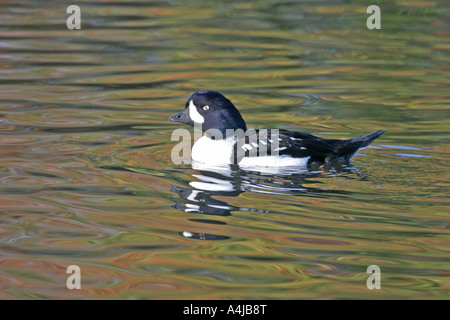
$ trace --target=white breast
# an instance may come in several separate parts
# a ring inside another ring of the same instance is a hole
[[[211,139],[206,136],[204,136],[196,141],[192,149],[192,155],[191,153],[192,160],[202,163],[213,165],[229,164],[232,162],[232,158],[234,141],[233,137],[228,139],[214,140]]]

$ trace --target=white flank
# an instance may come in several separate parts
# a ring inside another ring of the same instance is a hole
[[[192,100],[191,99],[189,106],[189,115],[191,119],[192,120],[197,123],[204,123],[204,118],[197,110],[196,106],[194,105]]]
[[[252,157],[248,157],[244,158],[239,162],[239,166],[245,167],[247,166],[254,167],[252,166],[263,167],[272,167],[295,166],[306,166],[308,161],[309,157],[299,158],[295,158],[288,156],[282,155],[284,156],[270,156]]]

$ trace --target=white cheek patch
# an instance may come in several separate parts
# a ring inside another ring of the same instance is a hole
[[[194,105],[192,100],[191,99],[189,106],[189,115],[191,119],[192,120],[197,123],[204,123],[204,118],[197,110],[196,106]]]

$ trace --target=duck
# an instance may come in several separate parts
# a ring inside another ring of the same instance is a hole
[[[236,164],[240,167],[256,166],[261,167],[307,167],[313,165],[319,165],[338,163],[349,163],[358,150],[366,147],[387,130],[380,130],[369,133],[356,138],[343,140],[322,138],[306,133],[281,129],[247,129],[247,125],[239,111],[231,101],[219,92],[211,90],[201,90],[192,94],[187,101],[184,110],[168,119],[172,121],[193,126],[195,130],[201,130],[201,137],[195,141],[191,151],[192,162],[214,165]]]

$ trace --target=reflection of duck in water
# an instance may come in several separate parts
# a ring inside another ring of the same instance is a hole
[[[243,171],[236,166],[212,167],[201,167],[197,164],[192,167],[200,172],[191,175],[196,179],[188,183],[193,189],[184,188],[176,186],[172,186],[172,191],[178,194],[182,199],[188,201],[176,202],[174,207],[186,212],[192,212],[204,214],[225,216],[230,215],[230,211],[236,210],[247,211],[251,209],[232,207],[223,201],[212,198],[213,196],[232,197],[236,197],[245,192],[250,192],[280,194],[289,194],[293,192],[304,192],[306,189],[298,185],[302,182],[298,181],[276,179],[283,177],[280,174],[269,177],[265,176],[258,172]],[[268,212],[264,210],[252,210],[255,211]]]
[[[293,195],[297,193],[303,193],[312,190],[302,187],[302,182],[305,178],[300,174],[296,174],[284,175],[280,174],[268,176],[258,172],[245,171],[236,166],[208,167],[192,164],[196,172],[192,174],[193,180],[189,182],[190,189],[177,186],[172,186],[172,191],[178,194],[181,199],[175,202],[173,207],[190,214],[196,214],[200,215],[189,219],[191,221],[210,224],[226,224],[226,222],[214,220],[214,216],[228,216],[232,215],[232,211],[259,212],[270,212],[262,208],[259,209],[231,206],[223,199],[236,197],[245,192],[268,193],[272,194]],[[228,237],[210,234],[182,231],[180,235],[189,238],[215,240],[228,239]],[[221,200],[214,198],[219,196]],[[311,173],[308,177],[315,174]]]
[[[211,193],[207,191],[183,188],[175,186],[172,186],[172,191],[178,194],[183,200],[175,202],[174,208],[181,210],[185,212],[191,212],[208,215],[229,216],[231,211],[237,209],[233,207],[228,205],[224,201],[217,200],[211,197]]]
[[[229,171],[224,168],[218,172],[210,171],[197,173],[191,176],[201,181],[192,181],[188,183],[193,189],[180,187],[176,186],[172,186],[172,191],[178,194],[183,200],[177,201],[173,207],[178,209],[187,213],[194,213],[203,215],[220,216],[230,216],[232,211],[239,210],[239,208],[229,205],[225,202],[214,198],[213,196],[224,196],[235,197],[242,193],[239,184],[228,176]],[[209,234],[184,231],[180,233],[183,237],[206,240],[222,240],[229,238],[224,236]],[[213,219],[197,218],[190,218],[188,220],[200,223],[221,224],[227,224]]]
[[[297,167],[305,167],[312,164],[317,165],[335,163],[349,162],[353,156],[359,149],[367,146],[386,131],[381,130],[370,133],[357,138],[345,140],[329,139],[324,139],[308,134],[286,130],[268,129],[248,130],[245,122],[236,107],[226,98],[218,92],[207,90],[203,90],[195,93],[189,98],[183,111],[169,118],[169,120],[197,126],[201,126],[204,136],[197,140],[192,149],[192,157],[194,161],[211,165],[226,164],[237,164],[241,167],[282,167],[286,166]]]
[[[217,166],[207,166],[193,163],[192,167],[195,171],[190,175],[194,178],[189,183],[189,187],[172,186],[172,191],[178,194],[181,199],[175,202],[173,207],[189,214],[188,220],[198,223],[211,224],[228,224],[221,218],[219,222],[215,217],[222,216],[230,216],[238,212],[252,212],[271,213],[265,208],[251,208],[234,206],[227,203],[227,198],[232,199],[246,192],[259,193],[288,196],[296,196],[306,194],[329,198],[330,194],[339,195],[349,194],[348,191],[324,189],[317,187],[317,178],[331,177],[341,175],[358,179],[364,179],[365,171],[349,166],[334,167],[332,171],[314,171],[295,168],[288,168],[275,174],[267,175],[267,172],[263,172],[244,170],[235,165]],[[183,237],[204,240],[219,240],[230,239],[226,236],[188,231],[179,232]]]
[[[197,174],[191,175],[197,180],[188,183],[193,189],[184,188],[173,186],[172,191],[178,194],[183,200],[176,202],[174,207],[183,211],[209,215],[215,215],[226,216],[231,215],[231,211],[240,209],[229,205],[225,202],[214,198],[214,196],[236,197],[243,192],[239,177],[233,177],[231,168],[220,168],[216,171],[201,171]]]

